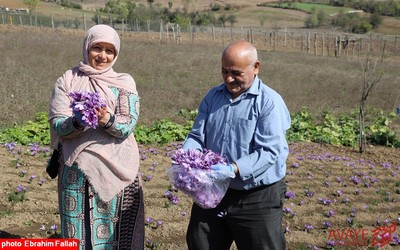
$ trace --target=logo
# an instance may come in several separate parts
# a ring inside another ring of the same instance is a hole
[[[394,233],[397,227],[395,222],[391,224],[386,226],[378,226],[373,229],[367,229],[363,228],[359,229],[350,228],[336,229],[330,229],[328,237],[328,245],[333,246],[366,246],[370,245],[372,247],[382,247],[388,244],[392,241]]]

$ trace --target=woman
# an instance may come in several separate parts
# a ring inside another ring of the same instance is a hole
[[[80,242],[80,249],[143,249],[144,237],[144,213],[143,194],[139,174],[139,151],[133,132],[139,113],[139,98],[134,80],[129,74],[117,73],[112,68],[117,59],[120,52],[120,40],[116,30],[106,25],[95,25],[87,31],[83,44],[83,60],[75,67],[67,71],[57,80],[51,97],[49,119],[51,127],[51,145],[54,149],[58,148],[60,152],[60,166],[58,174],[59,207],[61,219],[61,235],[65,238],[77,238]],[[69,94],[76,91],[97,92],[106,102],[106,107],[95,111],[98,119],[98,125],[95,129],[87,127],[80,123],[82,117],[75,117],[70,106],[71,101]]]

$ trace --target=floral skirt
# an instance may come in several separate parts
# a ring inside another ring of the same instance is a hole
[[[103,202],[94,191],[84,175],[77,165],[61,169],[58,183],[59,193],[59,206],[61,221],[61,236],[64,238],[72,238],[79,239],[80,246],[79,250],[100,249],[133,249],[137,250],[144,249],[144,210],[143,191],[140,185],[138,176],[135,181],[116,196],[110,202]]]

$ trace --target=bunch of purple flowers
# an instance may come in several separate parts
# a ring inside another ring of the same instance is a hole
[[[75,91],[70,93],[69,95],[72,99],[70,105],[76,118],[78,119],[79,123],[87,127],[90,127],[95,129],[98,125],[98,118],[95,112],[95,109],[99,110],[107,105],[104,99],[100,98],[98,92]]]
[[[167,171],[170,181],[175,188],[191,196],[196,203],[203,208],[214,208],[219,204],[226,192],[229,185],[230,180],[235,177],[235,174],[231,172],[217,171],[211,170],[211,166],[220,163],[227,164],[226,160],[218,154],[206,149],[202,151],[191,149],[186,151],[183,149],[177,149],[172,156],[172,166]]]

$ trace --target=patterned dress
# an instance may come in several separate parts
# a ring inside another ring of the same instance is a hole
[[[63,238],[75,238],[80,240],[80,249],[144,249],[144,205],[142,188],[138,176],[134,181],[111,200],[107,202],[102,201],[93,188],[86,177],[77,164],[70,166],[60,166],[58,183],[59,195],[59,208],[61,220],[61,234]],[[111,127],[106,129],[108,133],[119,138],[127,137],[133,130],[137,122],[139,110],[139,98],[136,94],[130,93],[122,89],[111,88],[116,97],[117,101],[115,112],[115,122]],[[79,136],[84,131],[77,128],[72,117],[60,117],[53,124],[53,129],[65,140],[72,139]],[[60,156],[61,162],[64,162],[62,153]],[[61,143],[58,147],[62,147]]]

